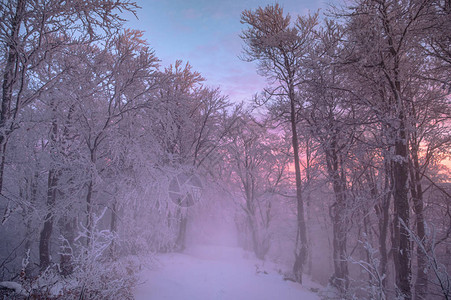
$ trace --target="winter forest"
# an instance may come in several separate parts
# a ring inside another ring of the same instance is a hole
[[[232,291],[222,287],[219,294],[180,294],[177,299],[257,299],[249,293],[260,290],[264,299],[451,299],[451,2],[447,0],[355,0],[332,4],[325,10],[294,14],[275,3],[253,7],[241,11],[241,59],[255,66],[255,71],[266,80],[268,86],[246,101],[239,102],[212,85],[186,61],[178,60],[165,66],[142,33],[146,28],[128,29],[123,14],[139,12],[139,5],[131,0],[0,0],[0,68],[1,76],[0,143],[0,294],[2,299],[159,299],[157,292],[175,278],[163,279],[164,262],[173,262],[174,274],[194,282],[203,276],[188,270],[188,261],[197,266],[208,262],[226,268],[238,265],[242,290],[232,298]],[[230,283],[222,273],[211,277],[206,289]],[[136,292],[145,281],[150,289],[140,298]],[[215,270],[214,265],[205,265],[205,270]],[[221,256],[226,262],[212,260]]]

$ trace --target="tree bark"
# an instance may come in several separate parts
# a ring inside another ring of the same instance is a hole
[[[302,283],[302,276],[304,269],[304,265],[306,261],[308,249],[307,241],[306,226],[304,214],[304,207],[302,195],[302,187],[299,152],[299,145],[298,141],[296,116],[294,87],[289,84],[290,113],[290,120],[292,132],[292,142],[294,158],[296,182],[297,217],[297,229],[295,249],[295,260],[293,268],[293,274],[297,282]]]
[[[32,207],[36,204],[37,196],[38,182],[39,178],[39,174],[36,170],[31,178],[30,176],[30,180],[27,180],[26,188],[27,192],[27,197],[29,201],[31,207]],[[26,252],[27,251],[31,248],[32,242],[32,235],[33,231],[32,224],[32,218],[30,217],[32,214],[31,208],[27,207],[28,208],[24,208],[25,214],[24,212],[24,217],[28,217],[26,223],[26,239],[24,244],[24,248]],[[29,190],[29,195],[28,193]]]
[[[94,180],[92,170],[90,170],[88,186],[86,197],[86,223],[87,237],[86,244],[88,248],[91,244],[93,231],[93,205],[92,201],[94,190]],[[97,157],[96,153],[98,144],[97,145],[97,141],[100,135],[99,134],[95,140],[94,145],[90,150],[91,168],[95,168],[96,166]]]
[[[50,240],[53,228],[54,214],[53,210],[56,200],[57,175],[55,170],[53,169],[49,171],[48,178],[48,187],[47,202],[46,204],[48,212],[45,218],[44,225],[40,235],[39,249],[40,265],[41,270],[42,270],[48,267],[50,263]]]
[[[376,183],[372,182],[371,191],[374,199],[381,199],[374,207],[378,222],[378,229],[379,231],[378,238],[380,257],[380,273],[382,277],[382,284],[381,291],[386,299],[387,289],[386,291],[387,283],[387,275],[388,258],[387,241],[390,216],[389,212],[392,187],[390,163],[386,155],[382,154],[384,157],[384,162],[383,187],[381,191],[377,190]]]
[[[88,184],[87,194],[86,199],[86,223],[87,237],[86,244],[88,248],[91,245],[92,235],[93,226],[92,205],[93,185],[93,179],[91,178]]]
[[[118,199],[114,198],[112,209],[111,208],[112,212],[110,224],[110,230],[113,234],[114,236],[110,246],[110,256],[112,260],[116,260],[116,243],[115,238],[116,240],[117,226],[117,200]],[[117,193],[117,188],[116,191]]]
[[[390,165],[389,161],[385,157],[385,167],[384,190],[384,195],[382,196],[382,200],[379,218],[379,248],[381,256],[381,273],[384,277],[382,281],[384,292],[386,295],[387,277],[388,253],[387,248],[387,244],[388,228],[390,216],[389,214],[390,202],[391,197],[390,193],[392,186],[390,174]]]
[[[344,170],[340,167],[339,158],[336,149],[337,147],[336,134],[330,138],[330,148],[325,150],[329,177],[332,181],[333,189],[335,197],[335,201],[330,210],[333,229],[333,249],[334,273],[331,279],[332,284],[339,289],[340,293],[345,293],[349,285],[349,273],[347,261],[347,232],[345,215],[346,213],[346,182],[344,176]]]
[[[398,297],[404,299],[411,299],[412,296],[410,284],[411,280],[410,257],[411,259],[410,242],[408,229],[409,225],[409,211],[408,188],[407,184],[409,172],[408,167],[408,153],[407,155],[408,144],[406,124],[406,111],[403,99],[403,91],[401,87],[400,72],[401,57],[400,48],[395,45],[394,31],[392,21],[388,17],[388,5],[384,2],[380,8],[384,30],[387,37],[387,48],[389,55],[391,66],[385,70],[385,76],[392,93],[395,114],[391,126],[395,133],[393,164],[393,171],[394,189],[393,193],[394,201],[394,218],[396,246],[394,254],[395,259],[396,284]]]
[[[66,215],[61,221],[60,227],[61,233],[64,238],[60,246],[60,261],[61,275],[68,276],[73,273],[74,268],[73,261],[72,262],[73,256],[72,247],[74,243],[75,237],[76,219],[70,215]]]
[[[304,187],[304,191],[307,208],[307,220],[308,224],[311,224],[311,220],[313,214],[311,210],[311,194],[312,172],[311,173],[312,155],[311,145],[312,139],[308,135],[305,139],[306,147],[305,146],[306,156],[306,164],[305,173],[306,171],[305,177],[306,181]],[[313,263],[313,259],[311,251],[312,243],[311,227],[307,227],[307,236],[309,240],[309,244],[310,246],[308,250],[307,257],[308,260],[306,273],[309,275],[312,275]]]
[[[418,150],[417,146],[413,146],[411,150],[410,178],[411,182],[411,193],[414,205],[416,233],[420,242],[425,244],[426,240],[425,224],[424,219],[423,193],[418,155]],[[420,248],[418,244],[416,248],[417,270],[417,275],[415,283],[415,300],[421,300],[426,299],[428,288],[427,259],[426,254]]]
[[[179,229],[176,241],[176,246],[178,251],[183,251],[185,248],[187,223],[187,219],[186,212],[185,213],[179,208],[180,219],[179,220]]]
[[[397,247],[394,255],[397,257],[395,266],[396,276],[396,283],[398,290],[398,296],[404,299],[412,299],[410,283],[411,278],[410,259],[410,242],[409,233],[407,229],[409,225],[409,208],[407,183],[408,175],[407,148],[407,144],[405,124],[403,113],[400,111],[399,122],[399,127],[395,144],[395,155],[393,159],[394,185],[394,206],[395,218],[394,222],[395,228],[395,237],[397,240]]]
[[[56,201],[58,180],[59,173],[58,168],[52,160],[48,176],[47,201],[46,205],[47,211],[43,228],[40,234],[39,252],[40,262],[40,268],[44,269],[48,267],[50,263],[50,240],[53,228],[54,216],[54,210]],[[53,112],[50,137],[50,156],[53,161],[55,159],[58,128],[58,125],[56,117],[56,108],[54,103],[52,100],[51,104]]]
[[[12,18],[11,33],[8,39],[8,51],[6,55],[7,59],[4,69],[4,73],[2,87],[2,97],[0,117],[0,193],[2,193],[3,188],[4,166],[5,168],[7,138],[10,133],[9,124],[11,120],[11,108],[13,93],[13,88],[16,81],[17,73],[16,69],[17,69],[19,63],[18,40],[19,33],[25,10],[25,0],[18,0],[14,17]]]

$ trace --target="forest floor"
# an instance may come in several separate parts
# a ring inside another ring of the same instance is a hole
[[[159,255],[155,266],[140,273],[141,281],[135,289],[134,295],[136,300],[169,299],[173,300],[182,299],[228,299],[232,300],[249,299],[267,300],[274,299],[320,300],[319,296],[312,291],[319,287],[313,283],[308,281],[302,286],[296,283],[284,280],[280,270],[274,265],[257,259],[250,253],[234,247],[218,246],[197,246],[186,249],[183,253],[174,253]]]

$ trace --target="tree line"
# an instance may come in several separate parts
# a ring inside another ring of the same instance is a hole
[[[440,251],[448,253],[449,213],[435,213],[433,206],[438,205],[445,211],[449,211],[449,178],[439,171],[440,160],[449,155],[450,143],[450,19],[450,4],[446,1],[389,1],[357,0],[348,6],[328,8],[327,17],[321,18],[318,13],[292,18],[277,4],[244,11],[240,21],[247,26],[240,35],[245,43],[244,58],[258,63],[258,71],[269,80],[270,85],[255,102],[268,108],[268,118],[280,123],[291,137],[294,160],[297,209],[297,231],[293,272],[294,279],[301,283],[309,251],[308,226],[315,226],[305,220],[306,201],[314,204],[310,188],[315,181],[323,179],[331,193],[328,207],[332,233],[333,274],[329,283],[336,288],[340,297],[353,298],[356,286],[351,279],[350,262],[356,262],[369,275],[367,295],[375,299],[425,299],[436,294],[450,298],[449,259],[444,256],[440,271],[431,265]],[[358,240],[364,255],[355,259],[348,248]]]
[[[198,169],[207,175],[219,162],[217,151],[225,142],[225,136],[234,123],[235,110],[219,90],[204,85],[204,78],[187,63],[180,61],[163,68],[154,52],[143,37],[143,32],[124,28],[121,13],[127,11],[136,14],[137,4],[131,1],[1,1],[1,42],[4,53],[1,58],[2,88],[0,123],[0,154],[1,229],[0,264],[2,287],[25,297],[94,299],[105,298],[132,298],[131,289],[136,283],[134,277],[142,263],[133,257],[156,252],[182,250],[185,244],[187,209],[170,202],[167,190],[171,177],[181,172],[193,172]]]

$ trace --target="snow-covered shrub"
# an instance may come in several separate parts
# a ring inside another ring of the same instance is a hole
[[[30,277],[20,276],[16,281],[0,282],[0,290],[4,290],[0,295],[5,296],[9,299],[24,299],[28,297],[36,299],[133,299],[132,290],[137,280],[135,276],[142,268],[142,259],[132,256],[121,257],[115,260],[110,257],[108,250],[115,236],[108,230],[101,230],[99,224],[106,211],[104,209],[99,216],[93,215],[93,227],[90,232],[82,226],[73,248],[63,253],[71,253],[71,262],[73,266],[73,273],[63,276],[60,264],[53,264],[35,276]],[[23,270],[28,266],[28,256],[24,259]],[[89,236],[90,242],[85,242]],[[67,247],[73,247],[66,243]]]

